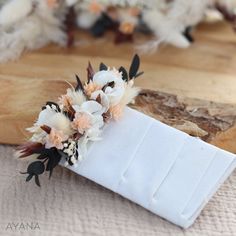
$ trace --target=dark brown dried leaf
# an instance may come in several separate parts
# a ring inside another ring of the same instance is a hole
[[[50,134],[51,130],[51,128],[49,126],[45,125],[41,126],[40,128],[48,134]]]
[[[93,78],[94,74],[95,74],[91,64],[89,61],[87,69],[87,77],[88,83],[93,80]]]
[[[40,153],[40,152],[44,147],[42,143],[36,142],[27,142],[21,145],[16,148],[17,151],[20,151],[21,155],[20,154],[19,158],[23,158],[29,156],[33,154],[37,154]]]
[[[77,85],[75,89],[76,91],[80,90],[84,92],[84,87],[78,75],[76,75]]]

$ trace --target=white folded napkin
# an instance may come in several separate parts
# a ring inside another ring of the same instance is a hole
[[[69,169],[125,197],[158,215],[184,228],[188,228],[195,220],[205,205],[223,182],[230,174],[236,166],[236,160],[234,155],[186,134],[132,109],[126,108],[123,118],[117,122],[111,122],[105,126],[101,141],[92,143],[88,150],[87,156],[76,166],[70,166]]]

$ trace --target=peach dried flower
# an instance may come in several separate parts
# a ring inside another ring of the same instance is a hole
[[[49,8],[53,8],[58,6],[58,0],[47,0],[47,4]]]
[[[78,130],[80,134],[83,134],[87,129],[91,128],[91,120],[89,115],[85,113],[76,113],[75,117],[72,123],[72,127],[77,130]]]
[[[119,104],[116,105],[111,107],[110,107],[109,111],[111,116],[112,116],[113,119],[117,121],[118,120],[122,117],[123,113],[123,106],[122,106]]]
[[[133,24],[129,22],[123,22],[122,24],[121,22],[119,29],[122,33],[127,34],[132,34],[134,30],[135,27],[134,24]]]
[[[129,10],[129,13],[130,15],[135,17],[136,16],[140,15],[141,10],[139,8],[135,7],[131,7]]]
[[[101,86],[98,85],[93,82],[91,82],[89,83],[84,86],[84,90],[86,94],[86,95],[90,97],[92,93],[96,91],[101,89]]]
[[[103,9],[102,5],[98,3],[98,2],[94,0],[94,1],[91,2],[89,6],[89,11],[92,13],[98,14],[102,12],[103,10]]]
[[[67,107],[71,106],[72,102],[72,98],[67,95],[62,95],[59,99],[59,104],[61,104],[65,107]]]
[[[63,146],[62,142],[67,140],[68,138],[67,134],[66,136],[62,131],[57,131],[56,129],[52,128],[51,127],[51,131],[49,135],[47,135],[46,140],[46,142],[45,147],[49,149],[49,148],[56,147],[58,149],[62,149],[63,147]]]

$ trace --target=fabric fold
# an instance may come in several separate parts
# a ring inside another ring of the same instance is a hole
[[[106,125],[101,141],[92,143],[84,160],[76,166],[70,166],[69,169],[115,192],[144,207],[154,213],[184,228],[189,227],[195,220],[212,195],[216,192],[218,188],[236,167],[236,162],[235,155],[218,148],[166,125],[130,108],[126,108],[123,118],[118,122],[112,122]]]

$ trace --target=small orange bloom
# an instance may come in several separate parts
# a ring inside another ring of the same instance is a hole
[[[92,13],[98,14],[102,12],[103,10],[103,8],[101,4],[100,4],[96,1],[92,1],[89,6],[89,11]]]
[[[58,0],[47,0],[47,5],[50,7],[48,8],[53,8],[58,6]]]
[[[129,10],[129,14],[132,16],[138,16],[140,13],[141,12],[139,8],[135,7],[131,7]]]
[[[133,24],[129,22],[124,22],[120,24],[119,29],[122,33],[127,34],[132,34],[134,32],[134,28],[135,28],[134,24]]]

